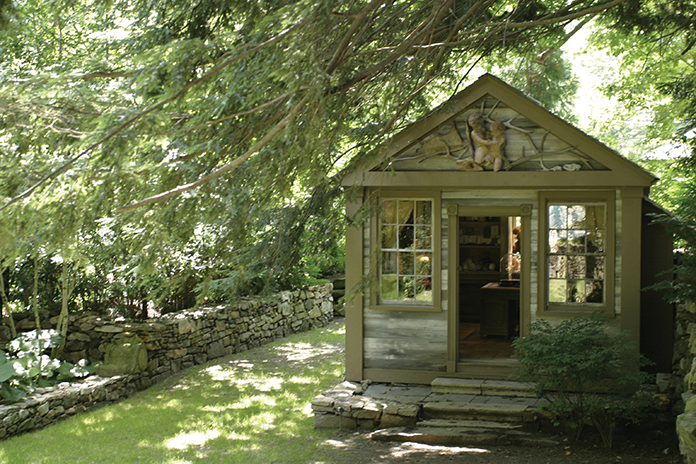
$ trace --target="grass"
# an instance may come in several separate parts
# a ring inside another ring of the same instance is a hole
[[[50,427],[3,441],[0,445],[0,463],[216,463],[306,463],[322,461],[322,445],[334,432],[314,429],[310,403],[313,397],[341,381],[344,370],[344,324],[334,322],[329,327],[299,334],[250,351],[219,359],[186,371],[125,401],[73,417]]]

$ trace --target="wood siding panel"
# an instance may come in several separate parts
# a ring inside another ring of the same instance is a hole
[[[364,362],[365,368],[381,369],[408,369],[432,371],[444,370],[446,353],[446,312],[432,313],[398,312],[390,311],[366,311],[364,322]]]

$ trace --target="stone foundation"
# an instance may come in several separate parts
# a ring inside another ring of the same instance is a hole
[[[421,413],[421,406],[417,400],[409,401],[406,397],[402,402],[396,398],[374,399],[363,395],[368,385],[346,381],[314,398],[312,402],[312,409],[315,415],[315,428],[365,429],[370,430],[378,428],[415,426]]]
[[[111,321],[90,313],[71,313],[67,341],[63,357],[72,363],[87,358],[91,363],[104,362],[105,353],[114,353],[118,344],[137,335],[147,351],[147,360],[140,359],[135,362],[113,361],[96,370],[104,377],[95,376],[74,384],[62,384],[50,389],[39,389],[34,395],[14,404],[0,404],[0,438],[18,434],[48,425],[60,419],[99,405],[120,400],[160,382],[184,369],[213,359],[254,348],[292,334],[327,325],[333,318],[332,285],[328,284],[301,290],[280,292],[269,299],[248,299],[236,304],[202,308],[196,311],[186,310],[165,315],[158,319],[142,321]],[[23,330],[31,330],[35,327],[26,326]]]

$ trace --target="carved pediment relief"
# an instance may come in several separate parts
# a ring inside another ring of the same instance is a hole
[[[491,96],[487,96],[429,134],[416,141],[391,161],[391,168],[398,171],[419,170],[506,171],[561,171],[604,170],[608,169],[587,154],[564,142],[549,131],[539,126]]]

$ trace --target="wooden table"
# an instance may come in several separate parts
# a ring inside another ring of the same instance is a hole
[[[497,282],[489,282],[481,288],[483,296],[482,301],[482,312],[480,330],[482,336],[496,335],[503,336],[509,339],[516,331],[519,324],[519,311],[520,291],[519,287],[502,286]]]

